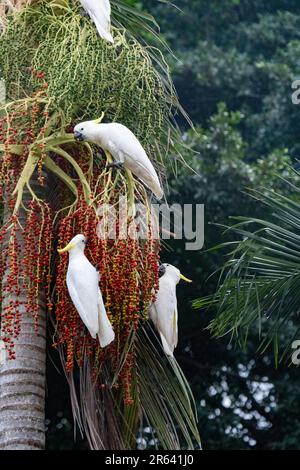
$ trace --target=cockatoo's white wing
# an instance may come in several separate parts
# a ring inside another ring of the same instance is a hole
[[[150,317],[161,336],[164,350],[167,355],[172,356],[175,348],[178,342],[178,320],[177,307],[176,288],[174,284],[167,279],[161,278],[156,301],[151,306],[149,310]]]
[[[99,340],[101,347],[105,347],[113,341],[115,336],[110,322],[107,315],[99,285],[99,274],[88,260],[83,253],[74,256],[69,262],[67,277],[67,285],[69,293],[74,305],[78,312],[82,320],[88,329],[93,339],[98,335]]]
[[[162,199],[163,192],[156,172],[151,162],[139,141],[131,131],[127,127],[117,123],[111,123],[105,125],[107,129],[108,137],[107,141],[108,145],[108,149],[114,158],[115,159],[122,162],[125,161],[125,166],[147,186],[151,189],[158,199]]]
[[[70,262],[67,275],[67,286],[71,299],[82,320],[88,329],[92,337],[95,338],[99,328],[98,296],[98,276],[96,271],[89,262],[85,263],[79,258]]]
[[[102,10],[104,15],[106,19],[109,23],[110,25],[111,19],[111,7],[110,0],[100,0],[103,6]]]
[[[98,316],[99,326],[98,336],[99,338],[100,346],[104,348],[114,340],[115,336],[113,329],[107,315],[102,296],[100,289],[99,288],[98,295],[98,306],[99,318]]]
[[[89,15],[96,26],[98,32],[101,37],[109,42],[113,43],[114,41],[110,31],[111,27],[111,22],[110,18],[111,14],[111,6],[109,0],[80,0],[83,7]]]

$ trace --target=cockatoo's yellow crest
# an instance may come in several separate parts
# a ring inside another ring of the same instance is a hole
[[[180,278],[185,281],[189,283],[192,283],[193,281],[185,277],[184,275],[180,274]]]
[[[103,111],[100,117],[100,118],[94,120],[95,123],[100,124],[102,121],[104,117],[105,113]]]

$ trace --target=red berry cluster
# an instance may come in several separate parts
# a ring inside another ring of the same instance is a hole
[[[98,267],[101,276],[100,287],[108,316],[113,326],[116,337],[115,341],[104,350],[100,348],[98,340],[92,339],[72,303],[67,290],[66,281],[66,276],[68,264],[68,253],[62,254],[58,261],[55,291],[56,295],[55,310],[57,326],[57,344],[64,345],[66,349],[66,367],[69,372],[73,369],[75,360],[80,367],[84,356],[89,356],[92,362],[92,376],[100,388],[106,387],[101,381],[100,372],[104,362],[109,361],[114,372],[120,370],[118,380],[114,386],[123,389],[124,404],[128,406],[132,405],[132,371],[135,360],[134,349],[130,350],[126,356],[125,362],[120,369],[121,355],[132,331],[138,329],[141,321],[147,316],[150,303],[154,298],[158,288],[159,241],[152,239],[150,230],[148,240],[140,240],[136,237],[105,239],[97,237],[97,227],[100,221],[93,206],[87,205],[81,193],[76,204],[71,212],[60,220],[58,230],[58,246],[63,248],[76,234],[83,233],[87,238],[86,255],[93,265]],[[101,181],[102,168],[94,169],[94,180],[97,185],[97,191],[101,192],[101,187],[105,187],[105,180]],[[117,190],[112,196],[111,204],[117,201],[119,195]],[[76,159],[80,164],[84,169],[84,162],[80,162],[80,155]]]
[[[24,309],[33,315],[35,321],[36,329],[38,324],[39,303],[41,292],[45,292],[48,306],[51,306],[50,295],[50,276],[49,272],[52,240],[52,213],[47,205],[31,201],[23,230],[18,215],[13,215],[6,224],[2,226],[0,233],[0,241],[2,248],[0,262],[0,274],[2,281],[1,300],[2,304],[1,321],[1,339],[6,342],[10,359],[15,359],[14,340],[20,335],[22,314]]]
[[[20,292],[21,294],[19,274],[21,269],[19,254],[20,252],[20,244],[17,236],[19,231],[18,220],[15,215],[10,221],[10,226],[8,231],[8,225],[4,225],[1,230],[1,236],[0,234],[2,248],[1,253],[0,273],[2,281],[1,298],[2,307],[1,318],[1,338],[7,345],[7,349],[10,359],[15,359],[14,344],[14,340],[18,337],[20,330]]]
[[[0,143],[2,147],[0,167],[0,203],[5,203],[6,211],[0,232],[1,255],[0,260],[0,276],[2,281],[1,294],[2,311],[1,316],[1,339],[6,343],[10,359],[15,359],[14,342],[20,333],[23,310],[29,312],[34,316],[36,328],[38,324],[39,300],[44,290],[47,304],[51,308],[50,291],[50,262],[52,239],[52,215],[49,205],[27,194],[22,211],[18,214],[12,215],[16,200],[12,193],[21,174],[29,154],[29,148],[37,139],[42,141],[49,113],[47,106],[40,101],[46,96],[43,73],[33,72],[33,76],[39,81],[40,88],[31,98],[18,101],[8,106],[8,114],[0,120]],[[43,183],[41,167],[39,164],[39,182]],[[44,145],[39,152],[42,158]],[[23,150],[15,152],[14,147]]]
[[[44,291],[48,308],[52,310],[50,287],[55,282],[55,300],[56,342],[54,346],[61,346],[66,350],[66,371],[72,371],[76,363],[80,368],[87,356],[90,360],[92,378],[96,386],[104,389],[107,385],[101,380],[101,372],[104,363],[109,363],[114,373],[120,373],[114,386],[122,390],[125,405],[130,406],[132,402],[132,372],[135,362],[134,344],[127,353],[123,364],[123,350],[128,347],[128,336],[138,329],[142,320],[147,318],[149,305],[155,297],[158,288],[159,242],[152,237],[150,227],[147,240],[138,239],[138,224],[130,217],[130,237],[120,236],[118,225],[116,239],[100,238],[98,230],[102,215],[97,215],[97,204],[110,202],[116,208],[120,196],[127,196],[125,180],[112,185],[111,174],[104,169],[104,165],[98,161],[91,165],[90,153],[83,147],[66,145],[66,149],[77,161],[91,187],[91,202],[87,203],[80,189],[81,183],[67,161],[61,156],[52,156],[56,163],[68,174],[74,178],[78,192],[78,199],[63,211],[57,210],[55,227],[53,224],[53,216],[49,205],[33,196],[25,205],[20,214],[9,217],[0,230],[0,243],[2,247],[0,259],[0,274],[2,281],[1,299],[2,303],[1,322],[1,337],[6,342],[10,358],[15,358],[14,343],[20,332],[23,311],[31,312],[38,328],[39,301]],[[0,120],[0,144],[3,150],[0,165],[0,197],[12,211],[16,202],[12,194],[30,152],[34,147],[39,159],[37,180],[44,185],[43,164],[45,153],[45,132],[50,112],[45,102],[47,85],[43,72],[32,71],[33,77],[39,84],[39,91],[25,104],[20,102],[10,109],[9,115]],[[98,267],[101,276],[100,285],[106,309],[116,335],[115,342],[101,350],[98,340],[91,337],[70,299],[66,284],[68,254],[63,254],[58,258],[53,280],[50,272],[51,248],[55,237],[60,248],[64,246],[78,233],[84,234],[88,240],[86,254],[94,266]],[[68,205],[68,195],[61,182],[57,182],[60,194],[57,201],[59,208]],[[12,146],[20,146],[22,150],[14,153]],[[38,141],[39,145],[31,146]]]
[[[8,108],[8,112],[4,117],[0,119],[0,142],[4,147],[4,151],[1,155],[0,176],[0,197],[4,197],[4,188],[7,195],[11,194],[18,179],[28,156],[29,146],[38,139],[40,142],[34,151],[38,153],[39,160],[38,165],[38,179],[41,185],[45,182],[42,173],[43,160],[45,155],[45,145],[43,141],[45,130],[49,115],[48,104],[45,103],[47,95],[43,72],[36,72],[32,70],[33,77],[38,80],[38,89],[29,100],[24,99],[16,102]],[[19,145],[23,146],[23,151],[21,155],[13,153],[10,148],[15,145]]]
[[[51,279],[50,268],[50,263],[52,244],[52,212],[48,204],[34,200],[29,203],[29,209],[24,230],[24,250],[25,254],[23,263],[24,277],[24,288],[27,293],[26,306],[26,310],[34,316],[36,330],[38,325],[39,301],[42,292],[44,292],[48,309],[51,310],[52,306],[50,290]]]

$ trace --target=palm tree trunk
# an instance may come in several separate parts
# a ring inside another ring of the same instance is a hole
[[[46,319],[44,298],[40,295],[38,329],[35,330],[33,315],[26,311],[25,304],[26,292],[22,292],[20,300],[21,304],[21,332],[15,343],[16,359],[8,361],[0,367],[0,450],[25,450],[44,449],[45,443],[45,384],[46,362]],[[11,300],[4,293],[3,306]],[[23,241],[21,230],[18,235],[21,246]],[[7,282],[5,274],[2,283]]]

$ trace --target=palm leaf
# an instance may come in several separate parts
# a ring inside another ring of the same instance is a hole
[[[137,384],[140,402],[143,413],[150,425],[155,429],[160,445],[163,449],[170,450],[185,448],[192,449],[200,446],[200,439],[197,424],[194,400],[189,386],[178,364],[175,359],[166,357],[161,358],[160,353],[161,347],[158,341],[151,332],[151,328],[142,327],[139,331],[136,347],[137,361]]]
[[[253,191],[251,195],[268,208],[266,219],[235,217],[237,223],[229,228],[230,232],[238,236],[238,240],[233,243],[233,250],[229,253],[229,258],[221,270],[217,292],[212,296],[197,300],[193,303],[195,308],[215,308],[216,315],[209,328],[214,336],[223,336],[227,334],[238,339],[241,345],[246,345],[248,333],[251,327],[256,327],[260,340],[259,351],[264,352],[272,343],[276,363],[286,355],[298,332],[294,325],[294,321],[299,316],[300,306],[300,216],[299,188],[286,180],[283,181],[293,192],[290,197],[269,190],[265,188]]]
[[[103,380],[111,386],[104,391],[100,391],[91,381],[89,359],[85,358],[85,363],[79,375],[79,384],[73,372],[69,373],[64,369],[70,388],[70,393],[74,419],[79,428],[81,434],[86,434],[91,449],[135,449],[136,441],[139,427],[148,424],[158,438],[157,447],[167,450],[179,450],[183,448],[192,449],[201,447],[197,424],[195,404],[190,388],[180,368],[175,359],[161,356],[161,346],[148,323],[140,327],[134,338],[134,349],[136,357],[136,366],[132,371],[131,393],[133,401],[131,406],[123,406],[123,390],[113,390],[113,383],[111,371],[107,368],[102,370]],[[62,363],[64,366],[65,358],[60,349]],[[126,348],[131,348],[132,344],[128,344]]]

